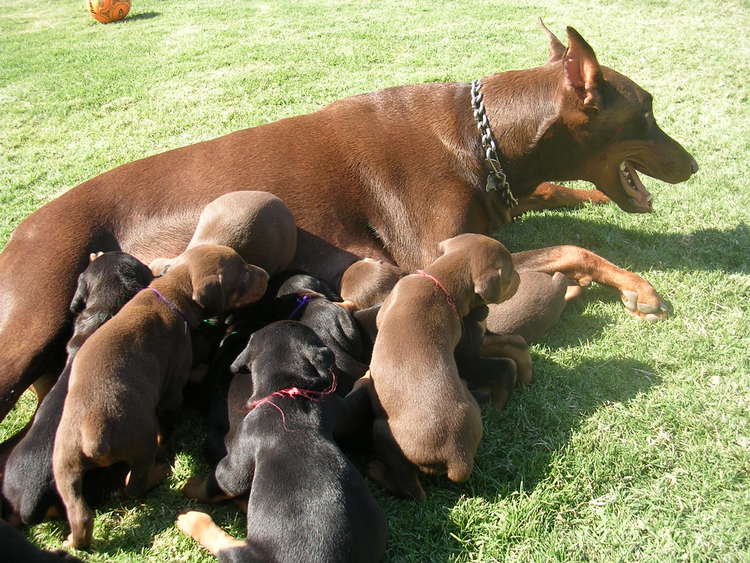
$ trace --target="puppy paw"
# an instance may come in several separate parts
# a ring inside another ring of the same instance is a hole
[[[182,488],[181,491],[184,496],[188,498],[201,501],[205,500],[207,496],[206,487],[206,478],[202,476],[194,476],[188,479],[188,480]]]
[[[201,531],[212,523],[211,517],[205,513],[197,511],[189,511],[182,514],[178,515],[175,524],[180,531],[186,535],[193,537],[200,535]]]
[[[90,541],[86,541],[81,539],[76,539],[71,532],[63,543],[63,547],[71,549],[84,550],[88,550],[90,546]]]
[[[621,301],[631,315],[642,320],[650,322],[666,319],[668,315],[668,308],[666,304],[653,289],[649,284],[648,287],[643,291],[638,292],[630,290],[623,290],[621,293]]]
[[[420,501],[426,499],[426,494],[415,472],[414,475],[403,475],[404,479],[400,480],[392,477],[384,463],[378,460],[373,460],[368,466],[367,475],[384,489],[395,496]]]

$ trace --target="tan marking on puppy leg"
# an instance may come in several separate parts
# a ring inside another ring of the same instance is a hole
[[[208,514],[196,511],[189,511],[189,512],[179,515],[176,521],[177,528],[186,535],[190,536],[203,547],[216,556],[219,551],[226,549],[245,546],[246,543],[231,536],[217,526]]]
[[[203,476],[192,476],[181,489],[181,491],[185,497],[207,503],[214,503],[229,499],[230,497],[226,495],[209,496],[207,490],[207,477]]]

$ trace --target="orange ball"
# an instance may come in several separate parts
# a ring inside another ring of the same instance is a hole
[[[126,18],[131,6],[131,0],[88,0],[89,11],[93,18],[102,23],[108,23]]]

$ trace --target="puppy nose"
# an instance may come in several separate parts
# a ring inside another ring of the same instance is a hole
[[[695,159],[691,156],[691,174],[695,174],[698,171],[699,167]]]

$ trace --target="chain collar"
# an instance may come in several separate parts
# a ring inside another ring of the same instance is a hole
[[[489,168],[485,189],[486,192],[499,191],[507,207],[511,208],[517,206],[518,202],[512,192],[505,173],[500,163],[496,142],[492,133],[484,105],[481,91],[481,83],[478,78],[471,83],[471,103],[475,120],[481,136],[481,143],[485,153],[485,160]]]

